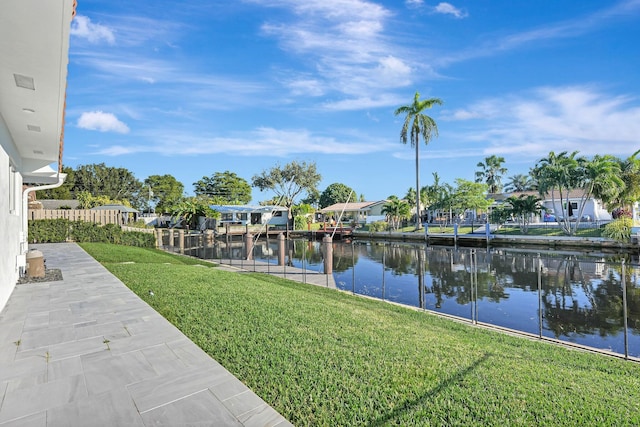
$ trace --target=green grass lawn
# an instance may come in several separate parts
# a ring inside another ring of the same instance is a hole
[[[265,275],[233,273],[186,264],[184,258],[139,248],[87,243],[80,245],[170,321],[295,425],[355,426],[412,425],[492,425],[608,425],[613,426],[640,425],[640,364],[579,351],[474,327],[422,312],[319,287],[297,283]]]

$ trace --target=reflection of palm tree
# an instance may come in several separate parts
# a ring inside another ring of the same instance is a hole
[[[424,273],[424,252],[421,246],[416,247],[417,255],[416,273],[418,277],[418,286],[419,308],[425,309],[425,296]]]

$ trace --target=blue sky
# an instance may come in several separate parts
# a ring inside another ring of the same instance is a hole
[[[417,90],[423,98],[438,97],[445,103],[428,111],[438,124],[440,136],[421,148],[421,185],[431,184],[433,171],[452,185],[456,177],[473,180],[477,163],[494,154],[506,158],[507,176],[525,172],[550,151],[579,151],[581,155],[610,154],[626,158],[640,147],[640,0],[598,1],[540,0],[536,1],[484,0],[443,2],[420,0],[394,1],[339,0],[216,0],[166,1],[80,0],[72,27],[66,115],[64,165],[100,163],[130,169],[140,181],[151,175],[172,174],[192,193],[196,180],[228,169],[247,180],[266,169],[293,161],[315,162],[323,178],[318,190],[341,181],[372,201],[403,194],[415,184],[414,150],[399,141],[402,118],[392,114],[397,107],[411,103]],[[273,196],[255,189],[253,204]]]

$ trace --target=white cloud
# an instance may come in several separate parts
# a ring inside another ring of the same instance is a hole
[[[225,137],[194,136],[194,134],[174,132],[150,133],[144,136],[153,143],[131,146],[116,145],[99,150],[97,154],[112,156],[116,156],[140,153],[155,153],[167,156],[185,156],[215,154],[222,154],[242,156],[256,156],[281,157],[304,154],[356,155],[388,150],[396,147],[397,144],[390,144],[382,139],[376,141],[367,135],[349,135],[343,140],[313,133],[305,129],[278,129],[270,127],[261,127],[252,131]]]
[[[452,112],[447,112],[442,119],[445,120],[457,121],[462,120],[466,120],[478,118],[482,117],[481,113],[477,111],[472,111],[464,109],[459,109]]]
[[[348,98],[337,101],[325,102],[321,108],[331,111],[346,111],[361,110],[369,108],[374,108],[400,105],[407,102],[405,98],[399,96],[387,94],[382,94],[382,95],[370,97],[368,96]]]
[[[453,15],[456,18],[460,19],[464,18],[468,16],[467,12],[455,7],[451,4],[446,2],[441,2],[433,8],[436,13]]]
[[[95,130],[102,132],[115,132],[125,134],[129,132],[129,129],[127,125],[119,120],[113,113],[105,113],[101,111],[95,111],[91,112],[83,112],[77,122],[77,126],[82,129]]]
[[[301,77],[289,81],[285,83],[290,89],[292,94],[298,96],[320,96],[324,94],[323,84],[317,79],[306,77],[308,78]]]
[[[581,155],[589,156],[606,153],[625,157],[637,149],[640,132],[640,107],[637,99],[626,96],[611,95],[590,87],[580,86],[566,87],[545,87],[536,89],[528,93],[486,100],[448,115],[448,119],[456,120],[460,139],[469,142],[489,142],[484,154],[497,154],[529,157],[534,160],[545,156],[551,151],[579,151]],[[465,120],[475,119],[466,126]]]
[[[425,61],[397,43],[388,35],[388,22],[393,15],[391,11],[374,2],[361,0],[333,0],[305,2],[290,0],[273,1],[252,0],[264,7],[285,7],[294,13],[292,21],[270,22],[262,26],[263,34],[279,39],[281,48],[300,57],[310,65],[308,73],[313,76],[313,93],[327,95],[335,99],[343,98],[364,100],[363,93],[389,94],[395,89],[405,87],[413,83],[415,72]],[[372,108],[380,105],[358,103],[359,108]],[[297,96],[302,93],[291,85],[293,95]]]
[[[115,44],[115,37],[113,31],[109,28],[100,24],[92,23],[89,17],[81,15],[76,15],[71,26],[71,35],[86,39],[91,43],[97,43],[104,41],[110,44]]]
[[[640,0],[630,0],[617,3],[611,7],[599,10],[591,14],[553,23],[533,29],[490,40],[482,44],[476,44],[471,48],[451,54],[446,54],[434,59],[434,63],[441,67],[475,58],[492,56],[503,52],[517,49],[527,45],[547,40],[574,38],[589,33],[622,18],[633,19],[640,8]]]

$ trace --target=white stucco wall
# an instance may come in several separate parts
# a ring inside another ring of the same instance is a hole
[[[597,201],[593,199],[588,199],[585,203],[584,209],[582,215],[587,215],[595,221],[608,220],[612,220],[611,214]],[[554,206],[550,199],[543,202],[544,209],[548,211],[553,211],[556,217],[562,215],[561,203],[557,198]],[[570,202],[574,202],[579,204],[580,200],[578,199],[570,199]],[[578,215],[578,211],[574,211],[574,215]]]
[[[20,173],[14,173],[11,180],[10,159],[5,149],[6,138],[0,146],[0,311],[4,307],[15,286],[19,276],[19,271],[17,267],[17,258],[21,251],[20,244],[20,231],[22,222],[19,214],[22,209],[21,196],[22,179]],[[7,135],[0,122],[0,139]]]

